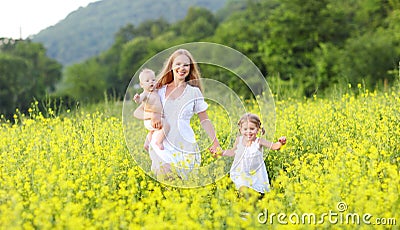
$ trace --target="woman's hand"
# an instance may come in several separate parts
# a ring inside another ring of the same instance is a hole
[[[200,121],[200,123],[205,131],[213,142],[212,146],[209,149],[210,152],[214,155],[221,149],[220,145],[216,136],[216,134],[213,126],[210,121],[206,112],[207,111],[205,111],[198,113],[198,114]]]
[[[209,149],[210,152],[214,155],[215,155],[220,152],[221,152],[221,148],[219,143],[216,139],[215,141],[214,139],[213,144]]]

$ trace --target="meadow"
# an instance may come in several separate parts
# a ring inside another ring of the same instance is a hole
[[[156,181],[141,168],[132,156],[136,154],[142,154],[143,134],[139,132],[135,145],[139,146],[136,152],[130,152],[126,144],[122,126],[121,105],[112,103],[101,106],[57,113],[51,109],[40,113],[34,103],[26,116],[17,112],[14,116],[15,121],[7,121],[3,116],[0,125],[0,229],[230,229],[311,229],[399,229],[400,223],[400,93],[397,89],[381,92],[370,92],[359,86],[355,93],[347,92],[324,98],[275,98],[276,126],[275,139],[284,134],[289,141],[280,151],[268,152],[265,160],[273,189],[262,198],[255,196],[248,198],[240,197],[228,175],[207,186],[188,189],[168,186]],[[222,125],[224,115],[210,109],[210,117],[217,127]],[[204,159],[211,159],[208,152],[204,152]],[[218,132],[219,138],[224,138],[224,132]]]

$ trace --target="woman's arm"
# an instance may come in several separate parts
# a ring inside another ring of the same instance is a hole
[[[218,139],[217,139],[215,131],[213,126],[210,120],[209,119],[206,111],[205,111],[197,113],[200,120],[202,127],[205,131],[212,141],[213,143],[211,147],[208,149],[214,154],[215,154],[220,146]]]

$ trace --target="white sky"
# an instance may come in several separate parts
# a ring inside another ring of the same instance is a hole
[[[0,0],[0,38],[5,37],[17,39],[21,37],[24,39],[30,36],[38,33],[42,30],[57,23],[66,17],[70,13],[76,10],[80,7],[86,7],[89,3],[98,1],[100,0]]]

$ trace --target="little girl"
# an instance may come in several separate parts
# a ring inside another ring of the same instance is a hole
[[[277,143],[272,143],[262,138],[258,138],[257,135],[260,130],[262,135],[266,132],[261,126],[261,122],[258,116],[250,113],[247,113],[241,117],[238,123],[239,129],[241,135],[237,137],[232,149],[222,151],[222,156],[234,156],[234,160],[230,172],[230,176],[236,187],[240,192],[244,192],[245,188],[250,188],[262,194],[266,192],[270,191],[270,186],[267,172],[263,157],[263,146],[272,150],[279,150],[286,142],[286,137],[280,137]]]

